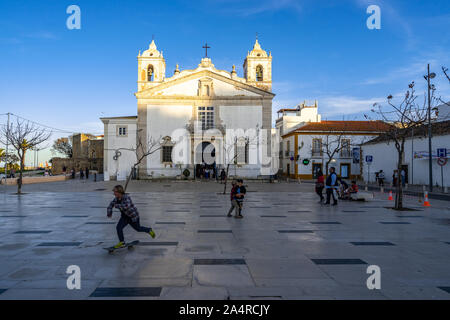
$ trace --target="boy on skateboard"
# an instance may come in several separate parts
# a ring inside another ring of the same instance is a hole
[[[150,228],[144,227],[140,225],[139,218],[139,214],[131,199],[129,195],[125,193],[123,187],[120,185],[116,185],[113,189],[114,194],[115,198],[112,200],[107,209],[107,214],[108,218],[112,218],[112,212],[113,208],[119,209],[121,213],[121,217],[116,227],[117,232],[119,240],[119,243],[114,246],[114,249],[125,247],[124,237],[123,232],[123,228],[129,224],[138,232],[145,232],[149,234],[152,238],[155,238],[155,232]]]

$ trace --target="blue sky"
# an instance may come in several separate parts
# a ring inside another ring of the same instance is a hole
[[[163,50],[166,61],[166,75],[171,76],[177,62],[181,69],[191,69],[197,66],[204,54],[203,44],[207,41],[211,48],[208,53],[217,69],[230,70],[234,63],[241,77],[244,58],[254,43],[256,31],[262,48],[273,54],[273,91],[276,95],[273,105],[273,115],[280,107],[291,107],[304,100],[319,102],[319,111],[324,119],[359,119],[376,102],[384,102],[387,94],[397,95],[404,91],[410,81],[416,80],[418,93],[422,94],[426,87],[422,77],[428,62],[437,74],[435,81],[438,93],[446,99],[450,98],[450,87],[440,71],[442,65],[450,67],[450,0],[425,1],[415,0],[400,1],[360,0],[203,0],[177,1],[109,0],[72,1],[54,0],[24,1],[2,0],[0,4],[0,114],[8,111],[44,124],[72,132],[102,133],[101,116],[136,115],[136,100],[133,94],[136,89],[138,51],[147,49],[153,34],[159,50]],[[66,7],[76,3],[81,9],[81,30],[67,30],[66,25]],[[381,30],[370,30],[365,26],[368,15],[365,10],[371,3],[381,7]],[[43,150],[41,160],[51,156],[50,152]],[[0,116],[0,123],[6,122],[5,116]]]

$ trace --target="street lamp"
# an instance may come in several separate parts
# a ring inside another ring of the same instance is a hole
[[[431,123],[431,90],[435,88],[433,84],[433,88],[431,87],[430,80],[436,77],[436,73],[430,73],[430,66],[428,63],[427,70],[427,75],[423,77],[427,80],[428,96],[428,133],[429,155],[429,191],[432,192],[433,190],[432,169],[432,143],[431,136],[432,132]]]

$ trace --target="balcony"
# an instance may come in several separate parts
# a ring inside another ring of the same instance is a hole
[[[196,125],[195,125],[191,123],[186,125],[186,129],[190,134],[194,134],[194,130],[195,131],[198,133],[202,132],[200,131],[205,131],[213,129],[217,129],[218,130],[223,134],[225,134],[225,127],[224,125],[220,125],[212,124],[204,126],[200,123]]]
[[[352,158],[353,156],[351,151],[345,150],[346,151],[341,151],[340,154],[340,158]]]

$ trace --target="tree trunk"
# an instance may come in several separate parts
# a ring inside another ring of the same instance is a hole
[[[227,178],[228,179],[229,168],[230,164],[227,164],[226,175],[225,174],[224,189],[223,194],[226,194]]]
[[[17,182],[18,188],[17,194],[21,194],[22,184],[23,173],[24,169],[25,151],[22,151],[22,156],[19,155],[20,159],[20,169],[19,178]]]
[[[325,171],[324,175],[327,177],[328,177],[329,169],[329,165],[330,161],[327,161],[325,165]]]
[[[124,188],[125,193],[127,188],[127,187],[130,181],[132,176],[135,169],[135,166],[132,166],[131,169],[131,171],[127,178]]]
[[[397,184],[396,188],[395,205],[395,209],[399,210],[403,208],[403,193],[401,177],[402,164],[403,152],[399,150],[398,157],[399,157],[397,171]]]

